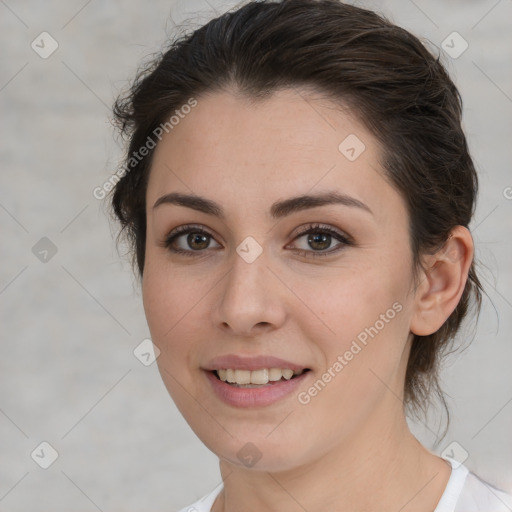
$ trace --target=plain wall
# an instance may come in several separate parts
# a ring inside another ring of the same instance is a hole
[[[112,100],[133,76],[142,59],[159,48],[176,23],[199,10],[196,26],[216,14],[206,2],[37,1],[23,2],[0,2],[0,37],[3,43],[0,67],[1,154],[0,221],[2,236],[2,263],[0,267],[1,334],[0,355],[0,511],[172,511],[195,501],[220,482],[217,458],[206,449],[184,421],[165,390],[155,364],[144,366],[132,353],[148,334],[139,291],[127,260],[119,258],[103,202],[93,197],[93,189],[103,184],[117,168],[122,154],[110,123]],[[481,192],[472,230],[487,292],[476,337],[468,349],[447,361],[442,380],[452,415],[450,429],[444,440],[434,449],[439,419],[435,414],[428,423],[410,423],[419,440],[439,454],[454,449],[456,454],[468,453],[465,465],[495,485],[512,488],[512,278],[511,271],[512,191],[511,156],[512,70],[512,3],[508,1],[389,1],[356,3],[385,13],[396,23],[438,46],[455,30],[468,42],[468,49],[456,59],[439,50],[464,98],[464,126],[481,181]],[[58,42],[58,50],[43,60],[31,46],[45,30]],[[46,470],[35,462],[50,456],[44,440],[56,449],[59,458]],[[209,1],[220,12],[235,4]]]

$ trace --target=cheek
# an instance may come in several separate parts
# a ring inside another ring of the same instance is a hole
[[[362,266],[353,271],[340,271],[337,276],[332,274],[324,282],[308,280],[297,285],[301,290],[301,296],[306,297],[306,301],[324,323],[324,333],[333,335],[327,337],[335,346],[341,344],[339,348],[343,348],[343,344],[357,337],[360,333],[363,340],[365,330],[376,324],[379,331],[388,332],[396,327],[397,311],[401,307],[392,305],[399,303],[404,308],[407,295],[408,283],[406,273],[400,274],[398,269],[383,268],[375,263]]]
[[[208,291],[209,285],[207,276],[195,275],[193,280],[190,279],[190,272],[185,269],[170,265],[166,260],[165,256],[150,250],[147,253],[142,286],[144,309],[150,330],[156,341],[171,345],[175,342],[177,332],[183,333],[183,326],[187,321],[189,317],[194,315]]]
[[[194,332],[194,323],[198,327],[193,315],[199,299],[196,287],[189,291],[185,290],[178,276],[166,268],[156,265],[150,260],[144,272],[142,291],[145,314],[153,343],[158,347],[160,353],[156,361],[162,379],[168,392],[183,416],[189,418],[198,413],[193,407],[194,401],[190,399],[191,393],[195,395],[195,384],[194,377],[190,372],[190,358],[193,353],[193,341],[189,334]]]
[[[410,310],[407,294],[409,284],[407,272],[400,272],[398,267],[405,268],[402,263],[392,270],[384,266],[372,265],[352,275],[347,273],[337,280],[331,280],[330,285],[318,297],[316,304],[322,320],[329,330],[323,328],[324,335],[319,337],[319,331],[313,329],[313,323],[310,324],[310,336],[321,343],[322,359],[326,367],[321,370],[336,375],[332,380],[338,383],[330,386],[332,399],[339,403],[344,401],[346,406],[367,402],[370,397],[380,393],[386,388],[379,379],[387,383],[392,381],[399,368],[407,341]],[[327,381],[331,377],[326,375]]]
[[[153,342],[160,350],[160,355],[157,361],[161,369],[165,369],[173,374],[180,373],[186,366],[185,361],[190,350],[190,343],[187,338],[192,329],[188,323],[193,316],[194,308],[200,302],[201,292],[199,285],[191,287],[181,281],[180,276],[168,266],[157,263],[150,255],[144,270],[142,289],[143,304],[146,318]]]

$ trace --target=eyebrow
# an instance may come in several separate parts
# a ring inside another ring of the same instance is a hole
[[[321,206],[333,204],[339,204],[345,206],[358,208],[374,215],[368,206],[359,200],[350,196],[334,191],[325,192],[313,195],[302,195],[275,202],[270,209],[270,216],[274,219],[280,219],[293,213]],[[225,214],[222,206],[212,200],[199,196],[173,192],[160,197],[153,206],[154,209],[163,204],[173,204],[190,208],[219,218],[225,221]]]

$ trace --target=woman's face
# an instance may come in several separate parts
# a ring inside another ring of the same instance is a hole
[[[332,103],[286,90],[253,105],[227,92],[197,97],[197,105],[157,144],[147,190],[147,234],[142,296],[152,339],[161,352],[157,360],[164,383],[184,417],[201,440],[220,457],[236,465],[266,470],[282,470],[313,462],[342,447],[352,447],[395,422],[402,409],[401,398],[409,347],[411,315],[415,314],[407,211],[401,195],[382,177],[377,141],[359,122]],[[219,380],[212,370],[221,370],[221,376],[239,382],[271,382],[255,387],[241,387]],[[199,195],[204,200],[179,204],[168,194]],[[338,194],[337,202],[310,199]],[[193,225],[172,239],[174,229]],[[291,369],[297,372],[309,370],[288,380]]]

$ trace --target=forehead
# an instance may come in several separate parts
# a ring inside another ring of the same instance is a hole
[[[229,209],[230,204],[236,204],[242,208],[260,208],[266,211],[270,203],[280,198],[326,190],[336,190],[365,202],[370,200],[376,207],[392,199],[397,200],[397,194],[382,176],[378,141],[348,109],[329,100],[298,90],[282,90],[265,99],[254,102],[228,92],[219,92],[197,97],[197,104],[165,135],[156,147],[147,192],[147,200],[149,208],[161,194],[175,191],[215,198]]]

